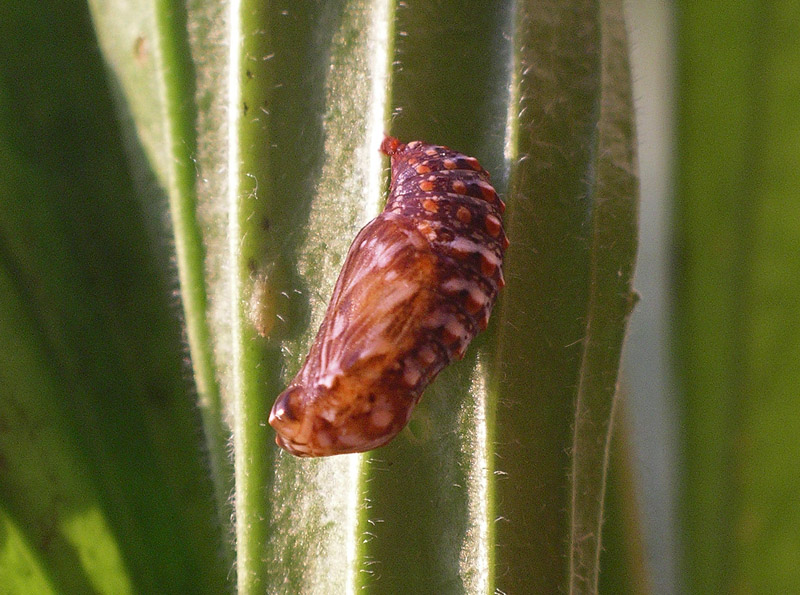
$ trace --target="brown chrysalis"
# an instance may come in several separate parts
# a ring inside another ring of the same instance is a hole
[[[405,144],[386,136],[380,149],[391,158],[391,187],[385,210],[359,232],[350,248],[323,321],[303,367],[274,404],[269,421],[277,433],[276,443],[297,456],[322,456],[366,451],[387,444],[406,424],[425,387],[453,358],[461,358],[476,332],[485,329],[499,290],[504,284],[501,266],[508,242],[502,224],[503,203],[489,182],[489,176],[476,159],[440,146],[415,141]]]

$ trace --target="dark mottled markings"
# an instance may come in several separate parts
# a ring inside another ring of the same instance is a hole
[[[297,456],[321,456],[366,451],[388,443],[406,424],[425,387],[453,358],[461,358],[476,332],[485,329],[499,289],[503,287],[502,262],[508,242],[502,224],[503,203],[489,182],[489,176],[476,159],[443,147],[415,141],[405,144],[386,136],[380,149],[391,158],[391,188],[384,212],[362,229],[352,244],[323,321],[305,363],[287,389],[275,400],[269,423],[277,430],[276,443]]]

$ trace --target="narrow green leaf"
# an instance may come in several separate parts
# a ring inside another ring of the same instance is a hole
[[[601,7],[601,98],[595,164],[596,185],[592,192],[590,285],[582,359],[576,399],[573,432],[571,475],[570,591],[574,593],[597,593],[600,568],[601,537],[604,512],[603,500],[608,469],[612,435],[611,426],[616,406],[617,376],[627,321],[635,302],[635,296],[631,287],[637,244],[638,184],[630,74],[622,1],[608,0]]]
[[[233,473],[228,453],[229,431],[225,426],[214,349],[208,325],[209,314],[207,252],[213,252],[214,243],[203,218],[207,214],[202,209],[210,193],[223,191],[221,187],[203,176],[208,151],[220,149],[213,132],[226,120],[218,114],[225,109],[221,101],[208,101],[208,96],[221,96],[218,77],[224,73],[227,55],[216,46],[223,42],[215,33],[223,28],[211,24],[219,15],[210,2],[192,3],[187,10],[183,3],[128,0],[91,0],[90,4],[99,40],[109,67],[122,121],[128,125],[128,156],[139,182],[139,198],[147,209],[162,209],[166,197],[169,203],[188,340],[215,487],[220,520],[225,523],[230,516],[229,497],[232,489]]]
[[[512,117],[512,155],[507,231],[512,243],[506,257],[507,286],[502,301],[499,358],[504,370],[497,382],[497,514],[498,586],[505,592],[558,592],[568,585],[567,572],[570,498],[567,478],[582,349],[589,292],[590,234],[593,159],[600,102],[600,42],[598,6],[589,2],[568,3],[520,3],[515,34],[515,112]]]
[[[498,397],[497,426],[497,509],[498,587],[509,592],[596,592],[604,484],[618,361],[626,319],[632,305],[630,279],[635,253],[636,193],[627,62],[619,3],[520,3],[515,40],[517,114],[512,121],[512,162],[508,229],[512,244],[508,253],[499,352],[502,374],[496,381]]]
[[[633,459],[635,452],[631,447],[631,427],[627,410],[628,395],[623,392],[615,408],[607,488],[605,497],[599,584],[598,593],[624,593],[630,595],[646,595],[654,592],[645,548],[642,523],[643,517],[639,502],[640,491],[635,476]]]
[[[228,569],[219,559],[219,538],[194,407],[187,390],[179,325],[164,268],[169,259],[153,222],[136,199],[86,5],[79,2],[5,4],[0,15],[0,56],[3,66],[0,88],[0,269],[3,275],[0,374],[0,419],[4,425],[0,445],[2,510],[12,518],[55,590],[62,592],[220,592]],[[53,14],[60,15],[55,35]]]
[[[234,319],[231,397],[235,403],[234,434],[236,465],[237,564],[241,594],[286,589],[297,592],[343,592],[353,581],[359,456],[317,461],[299,460],[277,449],[267,421],[271,403],[300,364],[320,320],[349,243],[359,227],[377,212],[381,165],[378,148],[382,135],[388,58],[389,4],[350,0],[300,9],[245,1],[235,12],[242,41],[233,54],[230,96],[231,134],[229,185],[230,244],[233,279],[229,290]]]

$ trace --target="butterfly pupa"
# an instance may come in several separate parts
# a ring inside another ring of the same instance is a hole
[[[405,144],[387,135],[380,149],[391,158],[391,184],[385,210],[358,233],[350,248],[320,328],[303,366],[274,404],[268,421],[277,432],[276,443],[294,455],[309,457],[368,451],[388,443],[407,423],[424,389],[448,363],[463,356],[472,338],[486,327],[498,293],[504,284],[502,265],[508,242],[501,219],[505,206],[489,182],[489,174],[476,159],[444,147],[416,141]]]

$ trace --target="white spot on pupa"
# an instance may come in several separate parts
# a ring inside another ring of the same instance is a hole
[[[309,446],[306,444],[292,443],[292,449],[297,452],[304,454],[310,454],[311,451]]]
[[[393,261],[396,256],[406,245],[402,242],[391,243],[387,242],[382,242],[377,252],[375,252],[373,256],[376,266],[381,268],[389,266]]]
[[[335,338],[339,336],[346,330],[347,326],[347,317],[342,315],[334,316],[334,324],[331,330],[332,337]]]
[[[331,389],[334,385],[336,381],[343,373],[338,361],[334,361],[329,363],[324,375],[320,376],[317,382],[317,386],[326,388],[327,389]]]
[[[334,443],[329,433],[324,431],[320,431],[316,433],[315,437],[318,444],[321,448],[327,448],[329,447]]]
[[[453,277],[441,283],[441,287],[445,292],[454,293],[464,290],[468,290],[473,287],[474,283],[470,280],[458,277]]]
[[[421,377],[421,372],[414,361],[410,359],[407,359],[404,364],[404,368],[403,379],[406,384],[411,387],[416,385],[419,381]]]
[[[489,296],[486,295],[477,284],[473,284],[469,289],[469,294],[471,299],[482,307],[486,305],[489,300]]]
[[[424,327],[433,329],[434,328],[439,328],[445,325],[451,317],[448,313],[440,311],[436,311],[430,315],[426,318],[423,324]]]
[[[323,410],[318,414],[325,420],[332,423],[336,418],[336,410],[333,408],[328,408]]]
[[[342,445],[347,447],[351,447],[359,445],[364,442],[364,437],[359,434],[339,434],[337,438],[337,442]]]
[[[385,428],[392,422],[393,416],[392,412],[387,408],[377,408],[371,413],[370,418],[372,425],[378,428]]]
[[[420,360],[427,365],[431,365],[435,361],[437,356],[435,351],[429,346],[425,345],[419,349],[418,355]]]
[[[423,221],[419,223],[418,222],[417,227],[418,231],[429,241],[431,242],[435,241],[437,237],[437,233],[433,228],[429,221]]]
[[[468,330],[455,318],[451,317],[445,325],[445,329],[454,336],[458,337],[458,341],[461,342],[468,340],[469,336]]]
[[[498,266],[502,263],[495,253],[486,247],[463,236],[458,236],[450,242],[445,244],[449,246],[456,252],[469,253],[477,253],[484,257],[489,262],[497,266]]]

